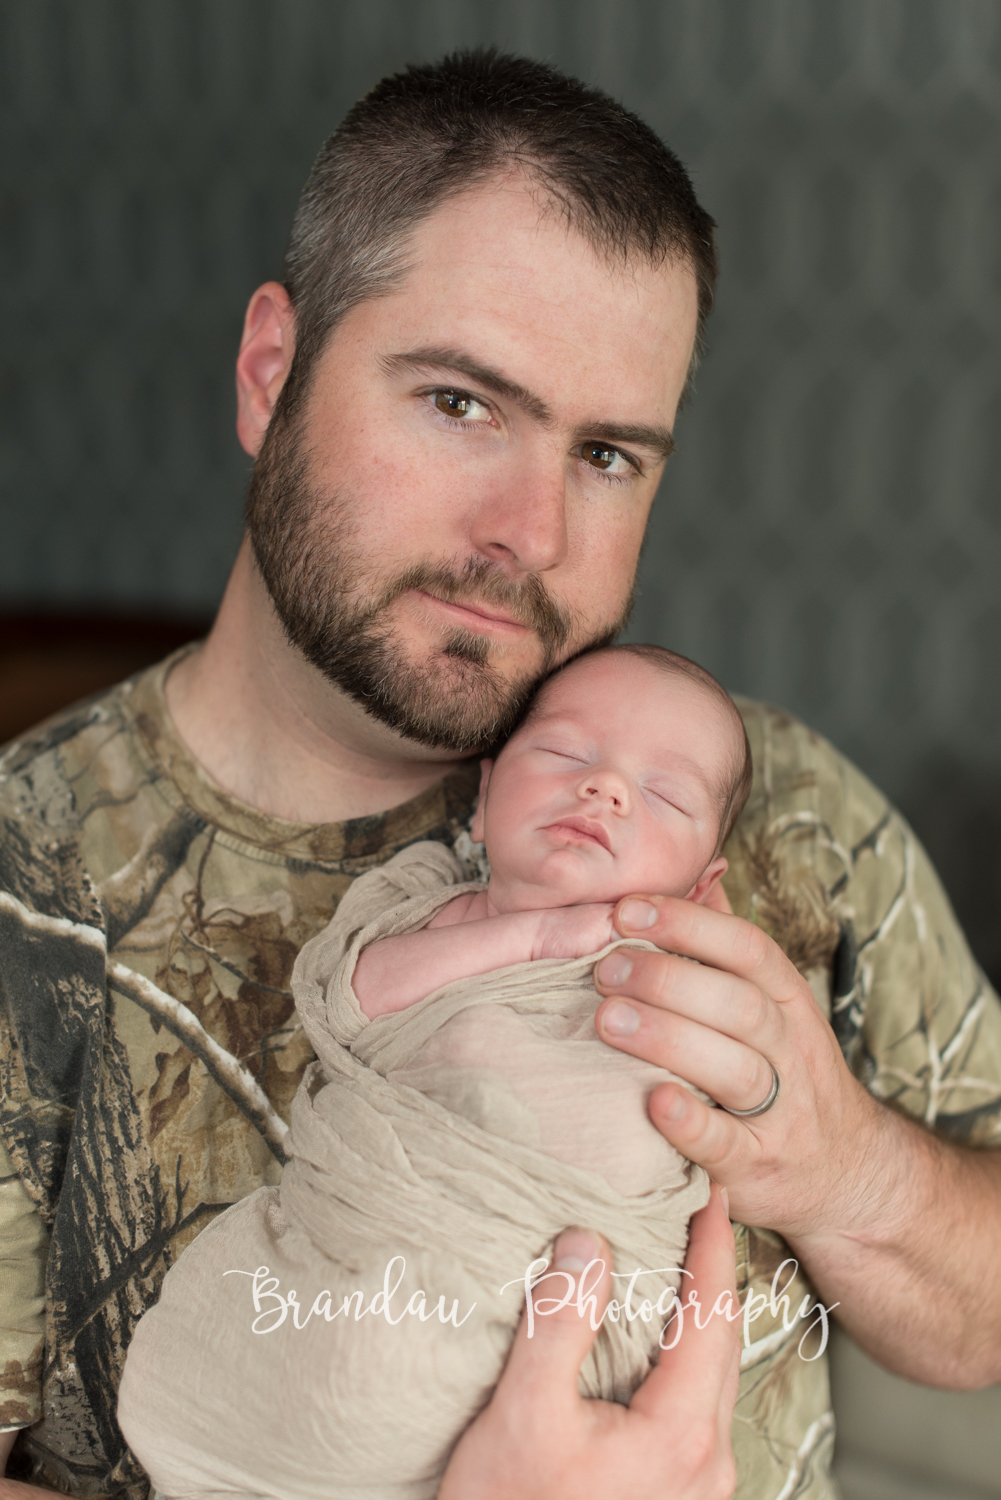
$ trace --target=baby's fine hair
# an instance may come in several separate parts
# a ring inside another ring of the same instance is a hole
[[[673,651],[656,645],[622,643],[598,647],[582,653],[560,667],[547,681],[552,681],[576,662],[603,654],[628,654],[647,662],[668,676],[686,678],[704,689],[713,697],[732,723],[736,744],[728,775],[719,788],[720,808],[720,827],[714,857],[723,849],[747,800],[751,788],[753,769],[751,750],[742,718],[732,698],[712,674],[693,661]],[[545,689],[544,683],[525,717],[530,718]]]

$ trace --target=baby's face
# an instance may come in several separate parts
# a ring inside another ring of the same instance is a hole
[[[506,745],[491,769],[488,764],[472,834],[485,842],[491,865],[489,900],[495,911],[515,911],[587,902],[613,902],[630,893],[659,893],[703,899],[727,865],[714,855],[720,824],[722,791],[736,752],[736,730],[709,692],[684,677],[668,676],[649,663],[623,652],[584,658],[556,677],[543,691],[538,709]]]

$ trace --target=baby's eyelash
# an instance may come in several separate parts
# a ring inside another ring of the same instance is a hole
[[[651,787],[647,788],[648,793],[667,805],[673,808],[686,817],[690,817],[691,813],[670,796],[662,793]]]

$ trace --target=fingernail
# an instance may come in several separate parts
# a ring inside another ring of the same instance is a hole
[[[554,1269],[574,1273],[580,1273],[597,1257],[599,1250],[597,1239],[590,1231],[579,1229],[571,1229],[560,1235],[554,1247]]]
[[[670,1104],[663,1112],[664,1117],[670,1120],[679,1120],[685,1115],[687,1108],[687,1103],[683,1091],[679,1089],[675,1094]]]
[[[624,1037],[632,1035],[638,1030],[640,1023],[639,1013],[631,1006],[617,1001],[607,1006],[603,1012],[601,1022],[602,1030],[611,1035]]]
[[[720,1189],[720,1197],[724,1209],[729,1219],[729,1200],[727,1191],[724,1187]]]
[[[633,965],[631,961],[622,950],[617,950],[601,961],[598,966],[597,975],[600,983],[609,988],[616,988],[627,980],[632,971]]]
[[[656,922],[658,915],[656,907],[645,901],[633,899],[624,902],[619,910],[619,920],[620,926],[639,930],[648,929]]]

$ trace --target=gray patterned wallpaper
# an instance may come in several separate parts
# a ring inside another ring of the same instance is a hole
[[[221,590],[237,538],[247,465],[232,433],[231,366],[245,300],[256,283],[276,273],[295,198],[315,150],[353,98],[385,71],[458,45],[489,41],[547,58],[609,89],[651,121],[685,158],[720,229],[724,273],[709,349],[652,524],[633,634],[671,644],[705,662],[733,688],[786,704],[837,740],[901,803],[936,856],[985,964],[1001,975],[1001,745],[1001,496],[996,472],[1001,450],[1001,6],[994,0],[518,0],[492,8],[435,0],[4,0],[0,8],[0,525],[0,602],[210,608]]]

